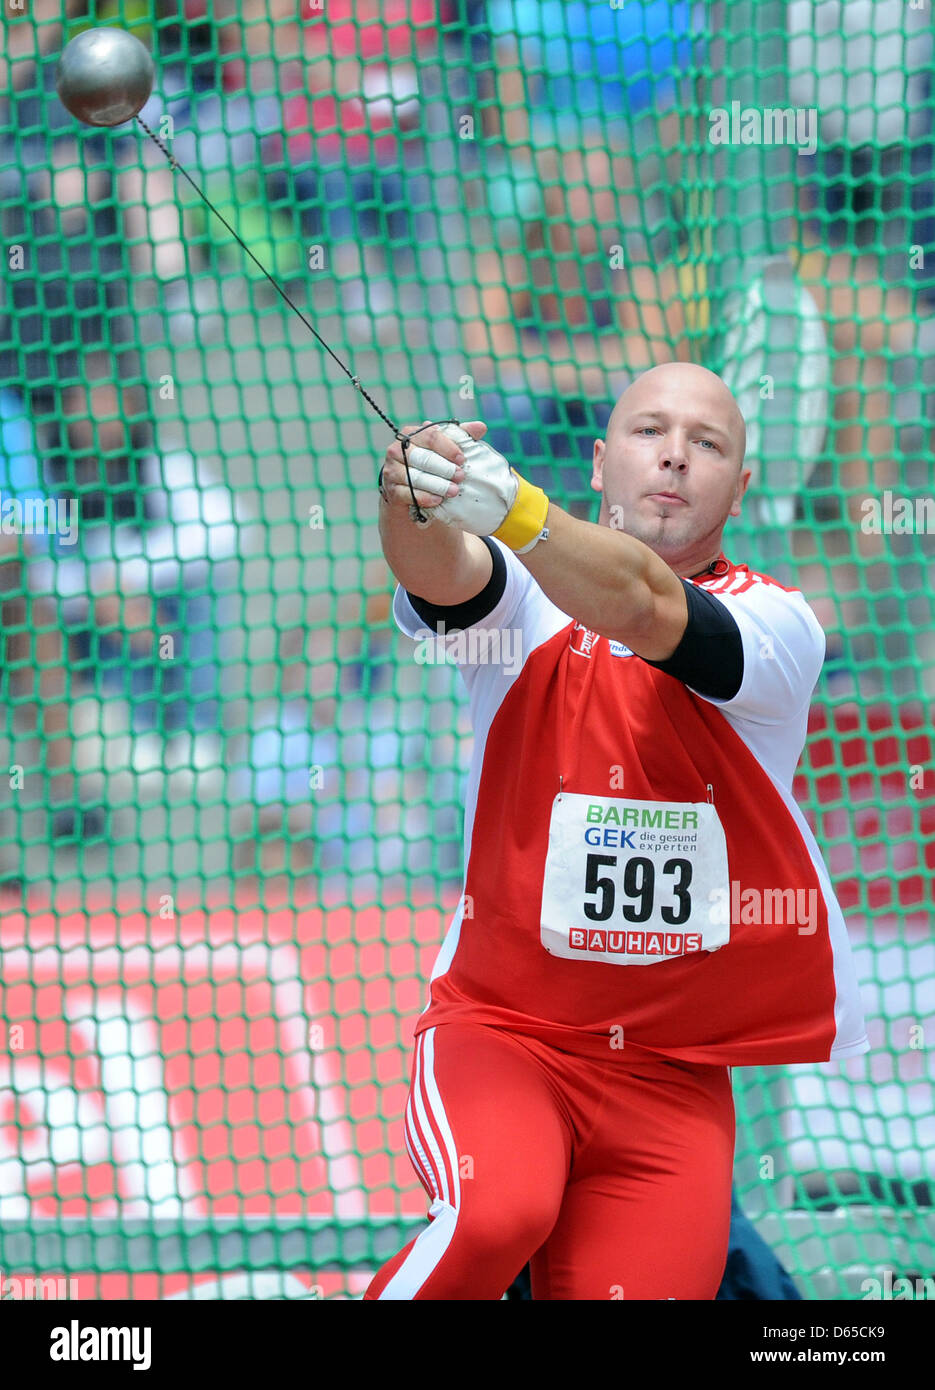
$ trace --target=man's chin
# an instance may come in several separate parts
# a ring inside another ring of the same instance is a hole
[[[651,524],[629,529],[625,532],[646,545],[662,558],[668,561],[675,559],[683,553],[690,536],[686,534],[687,528],[680,522],[675,522],[670,517],[660,517]]]
[[[630,524],[612,526],[606,522],[609,527],[645,544],[669,564],[676,565],[693,541],[691,525],[686,525],[686,519],[669,515],[655,516],[649,521],[643,518],[630,520]]]

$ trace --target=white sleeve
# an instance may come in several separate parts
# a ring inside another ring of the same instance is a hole
[[[715,706],[753,723],[768,724],[786,723],[809,704],[825,658],[825,633],[801,591],[789,591],[775,584],[755,583],[741,593],[719,592],[712,595],[726,606],[737,623],[743,644],[743,675],[740,688],[731,699],[720,699],[694,692]]]
[[[479,616],[465,623],[464,604],[451,609],[444,634],[439,634],[414,608],[405,589],[399,584],[394,595],[393,618],[402,632],[419,643],[415,658],[419,663],[444,660],[446,653],[458,667],[468,689],[473,691],[477,684],[498,686],[505,681],[504,689],[518,676],[529,655],[570,621],[546,596],[536,581],[511,550],[498,540],[487,537],[503,558],[505,569],[505,582],[502,594],[494,607],[484,614],[484,603],[479,604]]]
[[[537,583],[508,547],[491,537],[491,541],[503,556],[506,572],[504,589],[498,602],[487,614],[442,637],[435,634],[436,644],[448,650],[456,640],[458,630],[475,630],[478,649],[489,643],[488,633],[515,625],[526,600],[534,593],[545,599]],[[394,597],[393,617],[402,632],[415,640],[426,640],[433,635],[434,630],[414,608],[404,587],[398,584]],[[451,625],[456,627],[453,608]]]

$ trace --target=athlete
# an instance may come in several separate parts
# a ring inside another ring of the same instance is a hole
[[[597,525],[571,517],[482,442],[485,425],[419,427],[405,453],[398,440],[387,450],[381,476],[380,530],[386,560],[398,580],[393,615],[404,634],[447,648],[458,661],[470,700],[475,744],[467,787],[464,889],[432,974],[427,1007],[418,1018],[405,1132],[409,1155],[431,1201],[428,1226],[373,1277],[367,1299],[498,1299],[529,1260],[533,1299],[714,1299],[726,1264],[734,1141],[730,1067],[837,1060],[869,1050],[845,924],[816,842],[790,791],[826,646],[823,630],[802,594],[725,557],[721,534],[749,485],[743,416],[721,378],[695,364],[655,366],[634,381],[616,403],[604,439],[594,443],[592,488],[602,495]]]

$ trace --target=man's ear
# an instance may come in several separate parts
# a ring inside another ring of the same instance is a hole
[[[593,456],[593,467],[591,483],[592,491],[603,492],[602,478],[605,444],[604,440],[598,439],[594,443]]]
[[[741,471],[729,515],[736,516],[740,516],[741,506],[741,500],[746,491],[748,485],[752,476],[752,470],[746,469]]]

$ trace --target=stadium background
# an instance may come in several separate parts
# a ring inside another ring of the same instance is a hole
[[[55,99],[54,68],[66,40],[92,22],[130,27],[156,55],[157,86],[143,114],[393,419],[482,418],[506,456],[579,517],[597,515],[586,464],[615,399],[638,370],[675,356],[705,362],[746,393],[756,473],[744,515],[728,525],[726,553],[805,589],[829,636],[795,789],[825,854],[855,944],[873,1051],[841,1064],[736,1071],[738,1195],[807,1298],[859,1299],[865,1278],[929,1276],[935,1267],[931,1040],[934,1032],[931,520],[887,535],[861,527],[868,499],[932,500],[933,185],[931,12],[896,3],[595,3],[324,0],[149,0],[124,4],[5,7],[0,108],[0,492],[4,503],[76,502],[78,536],[25,534],[0,520],[3,649],[0,835],[0,1278],[75,1278],[80,1296],[354,1297],[426,1213],[401,1135],[412,1024],[460,884],[462,794],[471,736],[455,668],[420,664],[389,618],[392,583],[379,551],[374,480],[388,440],[386,429],[138,128],[80,128]],[[819,111],[818,146],[714,144],[709,113],[732,104]]]

